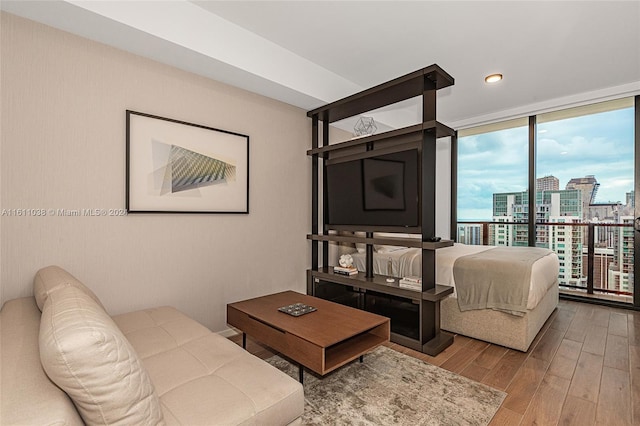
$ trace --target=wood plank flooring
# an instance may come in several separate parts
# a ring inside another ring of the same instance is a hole
[[[437,356],[432,357],[392,343],[387,346],[411,356],[506,392],[507,397],[491,422],[490,426],[507,425],[602,425],[613,426],[640,425],[640,312],[561,300],[558,307],[543,327],[527,353],[516,351],[463,336],[456,336],[452,345]],[[261,358],[266,358],[274,354],[268,348],[248,338],[247,349]],[[232,340],[241,345],[241,336],[233,336]]]

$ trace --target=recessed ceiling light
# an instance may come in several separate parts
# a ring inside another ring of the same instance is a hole
[[[498,74],[492,74],[485,77],[485,82],[488,83],[494,83],[499,81],[503,78],[502,74]]]

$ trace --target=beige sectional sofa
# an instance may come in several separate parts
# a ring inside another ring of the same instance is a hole
[[[10,300],[0,310],[1,357],[0,372],[0,425],[37,425],[116,424],[218,425],[239,424],[274,425],[299,424],[304,410],[303,389],[298,382],[171,307],[160,307],[110,317],[94,293],[62,268],[51,266],[38,271],[34,281],[34,296]]]

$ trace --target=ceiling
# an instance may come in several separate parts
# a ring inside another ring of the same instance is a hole
[[[586,102],[640,94],[640,1],[408,1],[72,1],[0,1],[0,7],[5,11],[53,26],[100,42],[309,110],[435,63],[455,77],[455,86],[438,91],[438,120],[454,128],[514,117]],[[409,103],[376,115],[376,121],[395,127],[420,115],[415,104]],[[504,74],[504,80],[493,85],[484,83],[484,76],[497,72]]]

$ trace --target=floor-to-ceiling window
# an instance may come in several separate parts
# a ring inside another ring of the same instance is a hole
[[[528,155],[528,139],[527,118],[460,131],[458,135],[457,217],[459,222],[457,229],[457,241],[469,244],[512,245],[527,245],[526,206]],[[485,226],[488,221],[496,225]],[[519,226],[514,223],[524,223]]]
[[[632,303],[634,290],[634,175],[635,166],[634,137],[634,98],[627,98],[541,114],[536,116],[459,131],[457,154],[457,241],[472,244],[523,246],[530,244],[527,229],[535,229],[535,245],[553,249],[558,255],[560,262],[559,280],[562,291],[600,298]],[[535,172],[535,206],[529,209],[529,169]],[[534,228],[526,227],[529,222],[536,223]],[[529,151],[530,144],[536,148]]]
[[[559,279],[561,288],[582,292],[589,288],[597,296],[631,300],[633,289],[633,232],[632,225],[634,214],[634,116],[633,99],[628,98],[537,115],[537,150],[536,163],[538,196],[542,199],[537,208],[542,211],[537,221],[549,224],[537,226],[537,236],[544,239],[547,246],[558,253],[562,268]],[[588,274],[589,260],[593,265],[591,283]],[[588,249],[589,239],[593,239],[592,254]],[[559,222],[568,225],[554,225]]]

